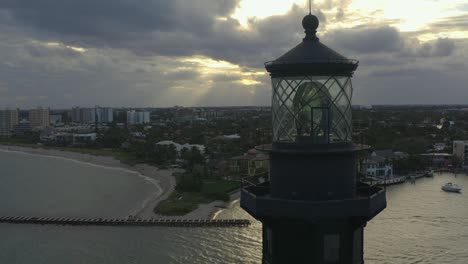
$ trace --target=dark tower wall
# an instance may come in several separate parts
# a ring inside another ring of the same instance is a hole
[[[273,221],[265,221],[263,231],[264,248],[263,249],[263,264],[284,264],[289,263],[300,264],[304,263],[325,264],[363,264],[363,225],[357,225],[348,219],[320,221],[314,223],[282,219],[282,221],[277,220]]]
[[[285,151],[278,149],[270,152],[270,169],[271,193],[272,197],[277,198],[301,200],[315,200],[317,201],[353,198],[356,193],[356,170],[355,153],[351,145],[338,150],[320,151],[299,151],[295,152]]]

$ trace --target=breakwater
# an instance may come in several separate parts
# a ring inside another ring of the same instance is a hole
[[[0,223],[21,224],[53,225],[82,226],[156,226],[179,227],[247,227],[251,224],[249,220],[243,219],[216,219],[212,220],[204,219],[156,219],[152,218],[148,219],[124,219],[84,218],[63,218],[41,217],[0,217]]]

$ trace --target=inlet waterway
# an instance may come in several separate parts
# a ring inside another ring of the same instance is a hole
[[[250,228],[231,228],[227,229],[207,228],[125,227],[78,227],[0,224],[0,263],[132,263],[136,264],[143,263],[261,263],[261,225],[240,208],[238,201],[234,206],[219,213],[217,218],[246,218],[254,221]],[[131,171],[103,167],[62,159],[17,153],[0,152],[0,215],[16,215],[62,217],[123,217],[128,215],[142,204],[155,189],[154,185]],[[366,263],[392,264],[433,263],[468,264],[468,176],[445,173],[417,180],[415,184],[406,183],[387,188],[388,208],[367,225],[365,232],[365,253]],[[441,185],[450,181],[466,187],[466,193],[456,194],[441,191]]]

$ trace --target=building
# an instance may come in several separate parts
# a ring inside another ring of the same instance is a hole
[[[370,176],[385,177],[389,177],[389,178],[393,177],[393,167],[392,163],[387,160],[386,158],[379,156],[370,156],[363,165],[364,170],[364,174]]]
[[[90,122],[96,122],[96,117],[98,123],[112,123],[113,121],[113,109],[111,108],[104,108],[96,107],[98,108],[91,109],[90,118],[91,119]]]
[[[45,143],[51,143],[57,145],[66,146],[70,145],[79,146],[88,146],[94,144],[97,138],[97,133],[82,133],[56,132],[55,131],[47,135],[41,135],[41,141]]]
[[[47,108],[38,107],[38,108],[30,110],[29,113],[29,120],[33,129],[42,128],[44,128],[50,126],[50,116],[49,109]]]
[[[18,121],[19,114],[17,109],[11,110],[8,109],[4,110],[0,110],[0,136],[11,136],[13,132],[15,126],[18,124],[19,120]]]
[[[186,122],[194,120],[197,116],[195,111],[196,110],[192,108],[176,107],[175,108],[175,114],[174,114],[176,123],[177,122]]]
[[[71,109],[71,118],[72,122],[77,123],[83,124],[90,123],[95,123],[97,117],[97,122],[100,123],[109,123],[113,122],[114,118],[113,113],[113,109],[111,108],[104,108],[100,107],[92,108],[84,108],[76,107]]]
[[[51,114],[50,117],[50,124],[54,125],[62,123],[62,115],[60,114]]]
[[[424,158],[426,163],[431,165],[430,166],[433,168],[448,168],[453,166],[451,165],[459,165],[457,164],[452,164],[452,159],[453,155],[449,153],[429,153],[427,154],[420,154],[420,156]]]
[[[58,145],[67,146],[71,144],[72,144],[74,139],[73,134],[69,133],[57,133],[53,136],[52,140],[54,141],[53,143]]]
[[[389,161],[395,158],[396,157],[394,152],[392,151],[394,150],[375,150],[377,151],[373,151],[371,154],[372,157],[380,157]]]
[[[150,123],[150,112],[142,111],[143,112],[138,112],[134,110],[130,111],[127,111],[127,124],[130,125],[138,125]]]
[[[246,153],[242,156],[235,157],[231,158],[229,162],[229,166],[230,172],[236,175],[243,176],[253,176],[257,175],[261,173],[269,173],[269,159],[268,155],[255,149],[251,149]]]
[[[435,143],[434,146],[433,145],[435,151],[441,151],[445,150],[447,146],[446,145],[445,143]]]
[[[194,147],[198,149],[201,154],[204,154],[205,152],[206,147],[203,145],[193,144],[189,144],[187,143],[182,145],[173,141],[165,140],[166,141],[161,141],[155,144],[158,145],[173,145],[175,148],[178,154],[182,154],[181,153],[183,149],[190,150]]]
[[[224,116],[224,111],[217,109],[201,109],[199,113],[199,117],[207,120],[223,118]]]
[[[319,24],[318,18],[310,14],[303,19],[306,36],[300,44],[279,58],[265,64],[272,81],[272,121],[273,143],[256,148],[269,154],[270,166],[270,176],[268,181],[250,179],[242,184],[240,206],[258,220],[262,222],[263,264],[304,263],[343,264],[364,264],[364,230],[366,223],[386,208],[386,194],[385,189],[361,182],[357,174],[357,158],[360,153],[369,150],[367,146],[357,145],[352,142],[352,118],[351,111],[352,85],[351,78],[358,66],[358,61],[348,59],[321,43],[316,35]]]
[[[73,144],[76,145],[88,145],[92,144],[96,141],[97,137],[97,134],[95,133],[90,133],[86,134],[73,134]]]
[[[85,108],[75,107],[71,109],[71,119],[73,123],[88,123],[91,119],[91,114],[88,109]]]
[[[460,160],[461,164],[463,168],[468,168],[468,140],[456,140],[458,141],[453,141],[453,155]]]
[[[32,126],[30,121],[22,119],[18,124],[14,126],[14,135],[18,137],[22,137],[26,136],[32,132]]]

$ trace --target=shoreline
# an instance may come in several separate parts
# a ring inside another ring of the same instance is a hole
[[[210,216],[210,219],[216,219],[219,214],[225,210],[228,209],[232,208],[233,205],[239,201],[240,201],[240,197],[241,193],[240,190],[237,190],[230,194],[230,200],[227,202],[221,202],[224,204],[217,206],[219,205],[215,205],[215,206],[217,209],[215,212],[214,210]]]
[[[240,197],[240,191],[230,194],[230,201],[226,202],[220,201],[216,201],[206,204],[199,204],[197,209],[183,216],[170,216],[158,215],[154,213],[154,208],[162,201],[168,198],[175,189],[176,183],[176,179],[172,174],[178,170],[162,170],[154,166],[146,164],[138,164],[134,166],[127,165],[110,156],[98,156],[75,152],[65,151],[54,149],[34,148],[10,145],[4,145],[0,144],[0,151],[5,152],[17,152],[54,158],[58,158],[111,169],[118,169],[125,170],[131,173],[136,173],[145,180],[150,181],[156,188],[155,192],[143,202],[141,208],[137,208],[130,214],[136,217],[144,219],[149,218],[174,219],[215,219],[218,214],[223,210],[233,204],[234,201]]]

